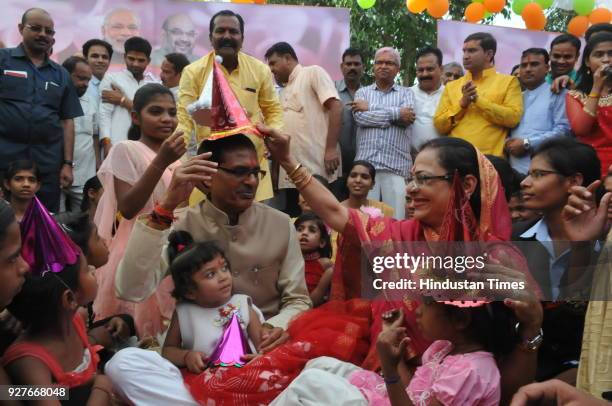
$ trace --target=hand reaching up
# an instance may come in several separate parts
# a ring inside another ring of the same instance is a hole
[[[564,228],[571,241],[591,241],[602,237],[607,221],[608,206],[612,197],[612,193],[608,192],[602,198],[598,208],[595,198],[595,192],[602,182],[598,180],[585,187],[579,186],[575,186],[570,189],[571,194],[565,207],[562,212],[562,219]]]

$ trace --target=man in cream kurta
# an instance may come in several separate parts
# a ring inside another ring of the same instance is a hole
[[[228,216],[208,200],[182,211],[170,229],[161,231],[147,226],[145,219],[139,219],[134,226],[124,257],[117,272],[116,281],[117,294],[120,298],[133,301],[142,301],[151,295],[166,275],[168,267],[167,248],[167,238],[171,231],[188,231],[196,241],[216,241],[224,252],[231,266],[235,292],[251,296],[256,306],[261,309],[269,324],[285,329],[292,317],[309,308],[310,302],[305,286],[303,259],[295,231],[287,215],[261,203],[255,202],[239,216],[237,225],[230,225]]]
[[[246,136],[240,134],[203,144],[206,151],[212,151],[211,161],[218,162],[219,168],[205,184],[209,192],[206,200],[179,213],[171,227],[157,222],[148,214],[141,217],[135,224],[115,279],[117,293],[120,298],[133,301],[142,301],[151,295],[167,274],[167,238],[171,231],[189,231],[195,242],[215,240],[228,258],[233,277],[233,292],[249,295],[266,318],[262,331],[262,340],[269,342],[261,347],[270,349],[282,343],[282,334],[291,319],[312,306],[305,283],[304,264],[296,232],[287,215],[266,205],[253,201],[260,179],[255,175],[260,169],[254,145]],[[157,355],[152,355],[147,351],[129,349],[118,352],[106,367],[106,372],[120,393],[134,404],[196,404],[182,384],[181,376],[176,367]],[[170,213],[189,196],[191,190],[187,185],[196,183],[198,177],[210,173],[204,168],[211,164],[200,157],[193,157],[174,171],[171,185],[159,206]],[[158,398],[161,388],[174,388],[169,391],[162,391],[164,397]],[[244,176],[235,172],[246,171]]]
[[[269,127],[280,129],[283,125],[282,109],[277,96],[272,79],[272,75],[267,65],[255,58],[241,52],[244,24],[240,16],[228,10],[224,10],[214,15],[211,19],[213,23],[210,38],[214,50],[188,66],[183,71],[179,87],[179,96],[177,110],[179,121],[178,130],[182,130],[186,136],[190,136],[195,129],[196,142],[200,142],[210,137],[210,127],[197,126],[185,108],[197,100],[201,94],[208,77],[212,71],[212,65],[215,55],[220,55],[223,59],[221,69],[237,99],[245,110],[249,119],[255,124],[263,122]],[[262,181],[256,199],[260,201],[273,197],[271,178],[269,174]],[[255,136],[249,136],[256,146],[261,168],[269,172],[267,161],[264,155],[265,148],[262,140]]]

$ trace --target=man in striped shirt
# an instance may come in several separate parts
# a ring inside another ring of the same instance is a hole
[[[400,69],[400,56],[398,51],[388,46],[378,50],[375,55],[374,70],[375,83],[369,86],[360,88],[356,93],[352,107],[357,129],[357,154],[355,159],[369,161],[376,169],[376,183],[368,195],[368,199],[381,200],[395,209],[396,219],[404,219],[405,179],[409,174],[412,163],[410,152],[410,145],[412,133],[412,124],[415,120],[414,105],[414,96],[411,89],[395,84],[395,79]]]

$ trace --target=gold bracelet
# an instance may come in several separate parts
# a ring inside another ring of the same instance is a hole
[[[291,182],[295,185],[296,189],[300,190],[308,184],[312,178],[310,171],[306,168],[300,165],[296,170],[292,171],[290,178]]]
[[[302,166],[301,162],[300,164],[299,162],[294,169],[287,175],[291,178]]]
[[[312,181],[313,177],[311,174],[308,174],[308,175],[304,180],[299,183],[296,183],[295,185],[297,190],[300,191],[302,190]]]
[[[291,181],[295,186],[297,190],[301,190],[309,184],[312,179],[312,175],[308,169],[304,167],[299,167],[290,178]]]
[[[591,92],[593,93],[589,93],[588,98],[592,98],[597,99],[601,96],[600,95],[599,93],[595,93]]]

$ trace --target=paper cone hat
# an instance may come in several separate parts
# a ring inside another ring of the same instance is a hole
[[[25,213],[21,224],[22,248],[21,252],[24,259],[30,266],[32,275],[41,275],[49,271],[56,273],[62,271],[66,265],[76,263],[80,250],[77,245],[73,242],[38,199],[34,197]]]
[[[250,121],[244,109],[238,101],[222,71],[219,62],[215,60],[213,68],[212,102],[211,111],[211,134],[209,139],[214,140],[241,133],[263,136]]]
[[[250,353],[249,344],[241,327],[237,310],[232,315],[230,322],[226,326],[221,339],[210,357],[210,362],[212,366],[230,366],[241,367],[246,363],[240,359],[244,355]]]
[[[211,128],[211,132],[209,140],[214,140],[241,133],[256,135],[262,137],[263,136],[252,123],[249,119],[244,109],[238,101],[222,71],[220,64],[223,59],[217,55],[213,61],[212,71],[208,76],[206,83],[198,100],[187,107],[187,110],[197,124],[201,126],[207,126]]]

